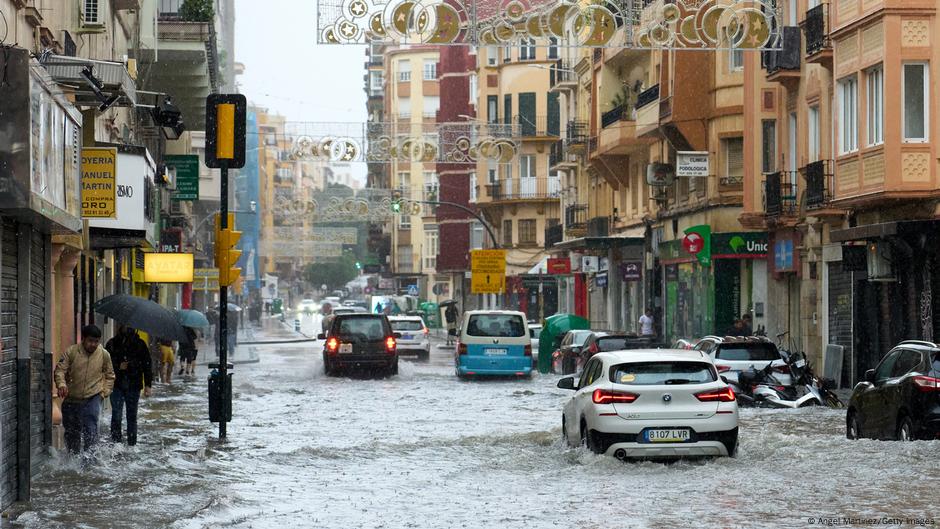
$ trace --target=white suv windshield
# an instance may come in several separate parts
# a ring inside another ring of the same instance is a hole
[[[467,334],[470,336],[487,337],[521,337],[525,336],[525,323],[522,317],[518,315],[500,314],[477,314],[470,317],[467,328]]]

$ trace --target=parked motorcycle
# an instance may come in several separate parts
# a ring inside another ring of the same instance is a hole
[[[753,368],[740,373],[737,384],[731,384],[738,397],[739,404],[783,408],[798,408],[807,406],[826,405],[833,407],[843,407],[842,403],[832,391],[835,385],[834,381],[821,379],[815,376],[803,353],[782,353],[792,376],[793,385],[785,386],[774,376],[773,367],[769,364],[759,371]]]

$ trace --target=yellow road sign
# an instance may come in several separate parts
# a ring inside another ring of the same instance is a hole
[[[505,292],[506,250],[472,250],[471,255],[471,293],[476,294],[499,294]]]

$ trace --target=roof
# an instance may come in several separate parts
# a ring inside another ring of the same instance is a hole
[[[935,343],[926,341],[916,340],[905,340],[898,343],[895,347],[901,347],[917,349],[934,350],[940,350],[940,346]]]
[[[679,361],[702,361],[711,363],[711,359],[706,355],[699,351],[692,351],[677,349],[638,349],[636,350],[618,351],[604,352],[598,353],[594,356],[610,363],[633,362]]]
[[[390,321],[423,321],[422,316],[397,315],[399,316],[390,316],[388,317]]]
[[[471,310],[464,313],[469,315],[488,314],[496,314],[515,315],[522,316],[525,320],[525,314],[519,311],[499,310]]]

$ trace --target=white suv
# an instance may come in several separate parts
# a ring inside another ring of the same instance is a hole
[[[429,330],[421,317],[417,316],[390,316],[388,318],[394,332],[402,334],[397,343],[397,348],[400,355],[412,353],[417,355],[419,360],[424,361],[428,361],[430,354],[430,345]]]
[[[612,455],[618,458],[670,458],[735,455],[738,437],[738,408],[734,392],[719,376],[715,366],[707,355],[697,351],[665,350],[634,350],[598,353],[589,360],[578,380],[569,376],[558,381],[558,388],[575,390],[574,394],[564,408],[562,426],[563,435],[570,445],[582,444],[594,452]]]

